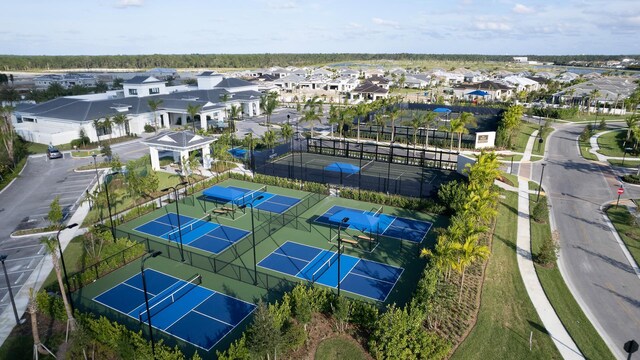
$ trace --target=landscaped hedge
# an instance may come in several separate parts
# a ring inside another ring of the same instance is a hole
[[[351,199],[396,207],[415,211],[419,211],[434,214],[441,214],[446,211],[446,207],[430,199],[423,199],[400,196],[401,195],[390,195],[378,192],[344,188],[340,190],[340,197],[344,198]]]
[[[624,175],[622,178],[623,181],[628,183],[635,184],[640,184],[640,175],[634,175],[630,174],[632,175]]]
[[[229,173],[229,177],[234,179],[274,186],[322,194],[327,195],[329,194],[329,189],[328,185],[311,182],[296,181],[285,178],[270,176],[268,175],[256,174],[252,177],[247,175],[235,173]]]

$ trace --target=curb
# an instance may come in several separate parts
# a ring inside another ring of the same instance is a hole
[[[51,231],[35,233],[30,234],[18,235],[13,235],[18,231],[16,231],[10,234],[10,238],[16,239],[29,237],[38,236],[43,236],[55,234],[58,232],[56,231]]]
[[[30,156],[28,156],[23,167],[16,177],[12,180],[1,190],[0,189],[0,194],[1,194],[6,190],[20,177],[27,166],[29,161]]]

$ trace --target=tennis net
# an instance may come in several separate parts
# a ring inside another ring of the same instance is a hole
[[[334,253],[328,260],[324,262],[322,266],[315,271],[312,275],[312,282],[316,282],[335,262],[338,258],[337,253]]]
[[[381,206],[374,214],[373,216],[376,217],[380,217],[380,216],[383,212],[383,206]]]
[[[372,165],[375,161],[375,159],[372,159],[372,160],[363,165],[360,169],[361,173],[363,171]]]
[[[202,280],[201,275],[197,274],[186,282],[181,281],[177,283],[149,301],[149,311],[145,310],[139,313],[139,322],[147,322],[150,316],[152,317],[169,306],[174,303],[196,287],[201,284]],[[161,295],[167,291],[171,291],[168,295],[164,296]]]
[[[170,240],[174,240],[178,239],[181,234],[183,235],[196,229],[210,222],[212,214],[208,214],[203,217],[199,219],[195,219],[183,225],[178,229],[172,231],[167,234],[167,238]]]
[[[264,186],[256,190],[254,190],[244,194],[240,197],[235,199],[233,202],[237,205],[241,206],[249,203],[254,200],[254,199],[267,192],[267,186]]]

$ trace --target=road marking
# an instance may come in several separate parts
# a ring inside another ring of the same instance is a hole
[[[5,251],[18,249],[22,249],[31,247],[42,246],[41,244],[31,244],[33,245],[28,245],[13,247],[3,248],[0,250]]]
[[[14,285],[17,285],[24,276],[24,272],[23,272],[14,283]]]

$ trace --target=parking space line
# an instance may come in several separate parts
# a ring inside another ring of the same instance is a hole
[[[1,248],[0,250],[5,251],[19,249],[29,248],[30,247],[43,246],[43,245],[38,243],[38,244],[27,245],[21,246],[9,247],[5,248]]]
[[[14,283],[16,286],[24,276],[25,275],[24,272],[23,272]]]

